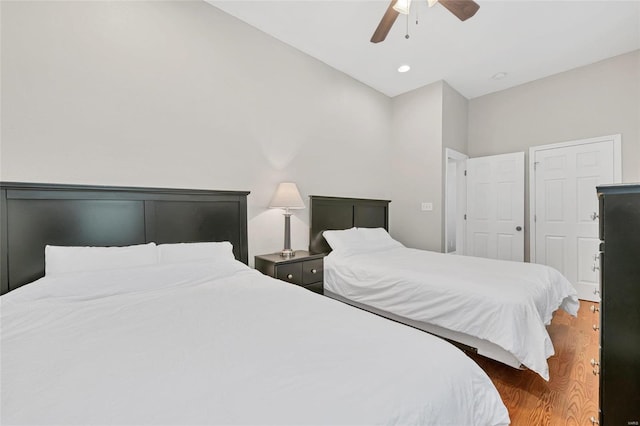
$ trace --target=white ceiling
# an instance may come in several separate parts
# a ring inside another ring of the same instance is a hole
[[[395,96],[436,81],[444,80],[469,99],[595,62],[640,48],[640,0],[615,1],[611,0],[585,1],[475,0],[481,6],[475,16],[464,22],[460,21],[440,4],[428,9],[425,0],[414,0],[408,29],[411,38],[405,40],[407,17],[401,14],[384,42],[374,45],[369,40],[389,4],[387,0],[207,0],[211,4],[286,43],[349,75],[388,96]],[[396,72],[400,64],[409,64],[412,70],[403,74]],[[498,72],[508,73],[502,81],[490,78]],[[420,24],[415,24],[417,11]]]

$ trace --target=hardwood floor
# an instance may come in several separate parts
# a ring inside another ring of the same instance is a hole
[[[548,360],[550,371],[550,381],[546,382],[536,374],[528,370],[520,371],[486,358],[476,355],[470,356],[488,373],[507,406],[513,426],[530,426],[591,425],[590,416],[598,417],[598,376],[593,374],[594,367],[590,364],[591,358],[598,359],[599,333],[592,328],[594,324],[599,324],[599,313],[592,313],[590,307],[598,303],[581,301],[578,317],[574,318],[562,311],[557,311],[548,330],[555,348],[556,354]]]

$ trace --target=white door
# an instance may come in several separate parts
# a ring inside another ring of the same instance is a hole
[[[524,152],[467,159],[467,208],[466,255],[517,261],[524,261]]]
[[[532,261],[554,267],[562,273],[576,288],[581,299],[598,301],[598,296],[594,292],[598,287],[599,275],[597,257],[599,250],[597,185],[615,182],[614,149],[614,140],[591,140],[566,146],[552,146],[547,149],[540,147],[533,152],[534,178],[535,191],[533,197],[534,231],[532,237],[535,249],[532,253]]]

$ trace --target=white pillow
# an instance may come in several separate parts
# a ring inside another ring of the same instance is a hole
[[[235,259],[233,252],[233,246],[229,241],[222,242],[181,243],[171,244],[158,244],[159,260],[160,264],[183,263],[206,260],[227,259]]]
[[[384,228],[351,228],[344,230],[332,230],[324,231],[323,235],[331,247],[333,251],[344,256],[349,256],[355,254],[372,252],[390,249],[400,247],[404,247],[401,243],[391,238],[391,237]]]
[[[153,243],[120,247],[62,246],[45,245],[45,275],[50,276],[65,273],[104,270],[143,266],[157,264],[158,260],[157,245]]]
[[[389,248],[402,247],[403,245],[399,242],[393,239],[389,234],[384,228],[357,228],[357,231],[368,244],[372,245],[379,249],[385,248]]]
[[[357,248],[358,245],[361,240],[361,235],[357,233],[356,227],[343,230],[327,230],[323,231],[323,236],[334,252],[348,251],[353,247]]]

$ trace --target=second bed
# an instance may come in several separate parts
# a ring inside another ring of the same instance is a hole
[[[451,255],[407,248],[391,238],[384,228],[388,227],[388,203],[384,201],[320,197],[312,197],[311,250],[332,251],[325,259],[325,295],[459,343],[480,354],[516,368],[526,367],[536,372],[545,380],[549,380],[548,358],[555,353],[546,327],[551,321],[554,312],[560,307],[575,317],[579,306],[576,291],[564,276],[554,269],[544,265]]]

